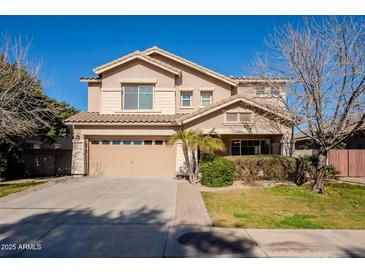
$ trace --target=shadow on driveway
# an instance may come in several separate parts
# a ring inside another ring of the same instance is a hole
[[[127,213],[122,212],[117,216],[110,214],[97,215],[88,209],[58,210],[31,215],[23,218],[16,222],[0,225],[0,243],[7,248],[0,251],[0,257],[123,257],[192,257],[196,256],[201,257],[218,256],[224,254],[244,254],[249,257],[255,256],[250,253],[255,244],[252,240],[246,239],[234,240],[221,233],[190,226],[175,226],[168,232],[169,228],[166,224],[166,219],[161,215],[162,211],[142,208],[136,211]],[[164,254],[168,247],[168,254]]]

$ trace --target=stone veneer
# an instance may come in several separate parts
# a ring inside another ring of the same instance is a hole
[[[85,142],[84,138],[79,138],[81,139],[74,139],[73,142],[72,159],[71,174],[76,175],[84,175],[86,174],[85,163]]]

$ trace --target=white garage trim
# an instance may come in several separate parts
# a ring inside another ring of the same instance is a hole
[[[127,136],[133,135],[154,136],[170,136],[176,133],[176,130],[170,129],[80,129],[81,135],[94,136],[108,135],[115,136]]]

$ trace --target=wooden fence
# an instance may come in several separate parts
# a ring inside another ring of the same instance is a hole
[[[26,150],[23,157],[24,171],[27,176],[58,176],[69,175],[71,174],[71,170],[72,150],[66,149],[68,150],[41,149],[43,150]]]
[[[329,154],[329,163],[337,168],[340,172],[339,176],[345,176],[356,177],[365,176],[365,150],[361,149],[343,149],[339,150],[331,150]]]

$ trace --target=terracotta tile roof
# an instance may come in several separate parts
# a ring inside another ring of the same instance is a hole
[[[148,123],[152,123],[174,124],[178,115],[172,115],[150,114],[102,114],[95,112],[81,112],[69,118],[64,122],[67,124],[79,123],[92,124],[100,124],[98,123],[107,124],[129,124]]]

